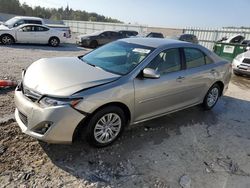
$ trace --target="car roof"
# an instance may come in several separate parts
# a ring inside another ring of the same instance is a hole
[[[20,19],[24,19],[37,20],[44,20],[42,18],[36,17],[20,16],[16,16],[15,18]]]
[[[150,47],[154,48],[158,48],[164,46],[176,44],[189,44],[189,43],[182,41],[170,39],[158,38],[148,38],[144,37],[146,38],[131,38],[121,39],[121,41],[128,42],[128,43],[132,43],[136,44]]]
[[[52,29],[44,25],[38,24],[23,24],[17,27],[31,26],[37,26],[44,27],[50,29]]]
[[[116,30],[119,32],[137,32],[139,31],[131,30]]]

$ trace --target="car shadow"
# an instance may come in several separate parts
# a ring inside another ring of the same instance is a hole
[[[34,50],[38,50],[51,51],[83,51],[90,51],[91,49],[86,48],[75,45],[77,44],[66,43],[65,44],[61,44],[57,47],[52,47],[47,45],[41,44],[18,44],[8,45],[6,46],[12,48],[17,49]]]
[[[196,106],[143,123],[127,128],[124,132],[123,136],[117,140],[114,144],[105,148],[96,148],[89,146],[85,141],[78,141],[70,145],[50,145],[43,143],[39,143],[53,163],[60,168],[76,177],[93,182],[98,182],[109,183],[115,180],[129,176],[129,174],[134,174],[130,167],[122,167],[129,169],[124,175],[124,170],[120,166],[121,161],[132,161],[131,163],[136,163],[131,156],[136,152],[141,150],[144,148],[152,147],[157,148],[157,146],[165,142],[171,137],[177,137],[182,135],[181,129],[184,127],[201,126],[206,127],[205,131],[205,135],[209,140],[210,135],[209,128],[220,123],[220,116],[224,115],[231,118],[231,114],[236,114],[238,109],[233,106],[238,106],[250,110],[250,101],[246,101],[226,96],[225,95],[211,111],[204,111],[200,106]],[[141,157],[141,160],[145,160],[145,156],[138,156],[137,160]],[[229,121],[238,121],[233,119]]]

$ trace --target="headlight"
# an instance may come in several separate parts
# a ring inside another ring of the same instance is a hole
[[[71,99],[67,98],[63,99],[65,98],[57,98],[46,97],[42,98],[39,102],[41,105],[41,106],[45,107],[56,106],[60,106],[69,105],[73,107],[75,107],[81,100],[82,102],[82,98],[75,98]]]

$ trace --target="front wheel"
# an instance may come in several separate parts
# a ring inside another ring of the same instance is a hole
[[[220,95],[221,91],[221,89],[219,85],[218,84],[214,84],[209,90],[206,95],[203,102],[203,106],[205,110],[209,110],[213,108],[216,104]]]
[[[116,140],[121,134],[126,123],[126,120],[125,115],[122,109],[118,107],[114,106],[109,106],[107,107],[102,109],[94,114],[88,123],[87,128],[87,136],[86,134],[89,143],[94,146],[99,147],[104,147],[110,144]]]
[[[4,45],[10,45],[14,43],[14,40],[12,36],[8,35],[3,35],[1,38],[1,43]]]

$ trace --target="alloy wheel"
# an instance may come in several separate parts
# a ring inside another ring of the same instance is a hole
[[[94,129],[94,137],[97,142],[104,144],[106,144],[113,141],[119,134],[121,130],[122,125],[122,121],[120,117],[120,116],[115,113],[108,113],[101,117],[97,122]]]
[[[12,40],[11,37],[10,37],[6,35],[2,37],[2,43],[5,44],[12,44]]]
[[[219,95],[219,89],[215,87],[215,88],[212,89],[208,94],[207,100],[207,104],[210,108],[211,107],[217,102]]]

